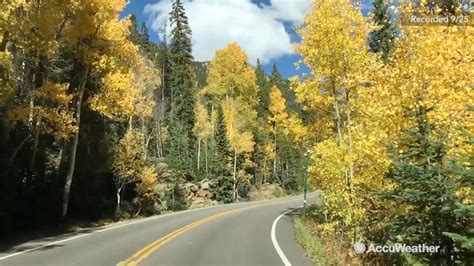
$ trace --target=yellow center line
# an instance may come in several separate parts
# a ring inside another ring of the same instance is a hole
[[[257,205],[235,209],[222,212],[209,216],[182,227],[149,244],[136,252],[131,256],[125,260],[118,263],[117,266],[135,266],[149,256],[159,248],[165,244],[183,233],[196,227],[199,225],[222,216],[235,212],[247,209],[258,207],[263,205]]]

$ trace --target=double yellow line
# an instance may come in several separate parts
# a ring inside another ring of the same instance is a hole
[[[256,206],[245,207],[231,210],[218,213],[196,221],[180,228],[153,242],[141,249],[136,252],[131,256],[125,260],[118,263],[117,266],[135,266],[137,265],[149,256],[159,248],[168,242],[187,231],[198,226],[199,225],[222,216],[239,211],[247,209],[254,208],[261,205],[254,205]]]

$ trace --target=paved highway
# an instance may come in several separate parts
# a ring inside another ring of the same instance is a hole
[[[295,242],[292,221],[294,209],[302,205],[302,195],[280,199],[240,203],[192,210],[162,215],[136,220],[122,222],[104,227],[85,230],[79,233],[37,240],[12,247],[0,252],[0,266],[50,265],[165,265],[214,265],[218,266],[233,265],[295,265],[299,266],[312,265],[310,259],[304,256],[304,250]],[[317,194],[310,194],[309,201],[317,201]]]

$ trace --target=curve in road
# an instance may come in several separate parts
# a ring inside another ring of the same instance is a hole
[[[91,229],[74,236],[64,235],[30,242],[9,248],[5,251],[0,251],[0,265],[120,265],[217,265],[221,266],[228,265],[312,265],[310,259],[304,256],[304,251],[294,240],[291,212],[301,204],[301,195],[281,199],[231,204],[191,210],[125,222],[106,227]],[[318,201],[317,194],[311,194],[309,200]]]

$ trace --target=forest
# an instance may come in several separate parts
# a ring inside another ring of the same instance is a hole
[[[321,191],[323,206],[311,209],[302,219],[326,248],[314,247],[314,255],[326,254],[330,260],[317,263],[336,264],[353,259],[352,245],[357,242],[372,243],[427,243],[440,246],[441,252],[433,254],[365,254],[358,259],[371,263],[417,263],[446,265],[472,262],[474,255],[473,163],[474,27],[458,23],[436,26],[407,25],[398,21],[398,13],[419,11],[425,7],[408,2],[393,8],[381,0],[375,0],[373,13],[363,16],[359,5],[348,0],[316,0],[297,31],[302,40],[293,45],[310,74],[283,79],[276,65],[268,76],[258,60],[255,67],[237,42],[218,49],[210,62],[195,62],[192,51],[192,33],[182,0],[174,0],[167,32],[160,43],[151,42],[146,24],[139,25],[135,14],[121,19],[120,14],[127,4],[126,0],[4,0],[0,4],[0,238],[77,220],[122,219],[185,209],[201,205],[244,201],[256,198],[261,190],[270,189],[272,197],[301,193],[306,162],[308,158],[310,189]],[[445,5],[436,12],[449,14],[462,11]]]
[[[139,25],[135,15],[119,19],[127,1],[53,1],[2,1],[1,23],[1,148],[1,231],[3,235],[78,219],[92,220],[106,217],[125,218],[138,215],[150,215],[165,211],[186,209],[193,203],[190,195],[202,186],[210,188],[198,192],[202,204],[229,203],[247,199],[252,186],[254,191],[265,185],[275,184],[270,192],[276,196],[299,191],[303,170],[301,149],[287,137],[281,124],[291,112],[297,114],[301,109],[288,81],[283,79],[275,64],[272,75],[265,75],[261,64],[251,66],[245,53],[236,43],[217,51],[213,62],[195,62],[192,55],[191,30],[181,1],[175,1],[170,18],[171,29],[159,44],[150,41],[146,24]]]

